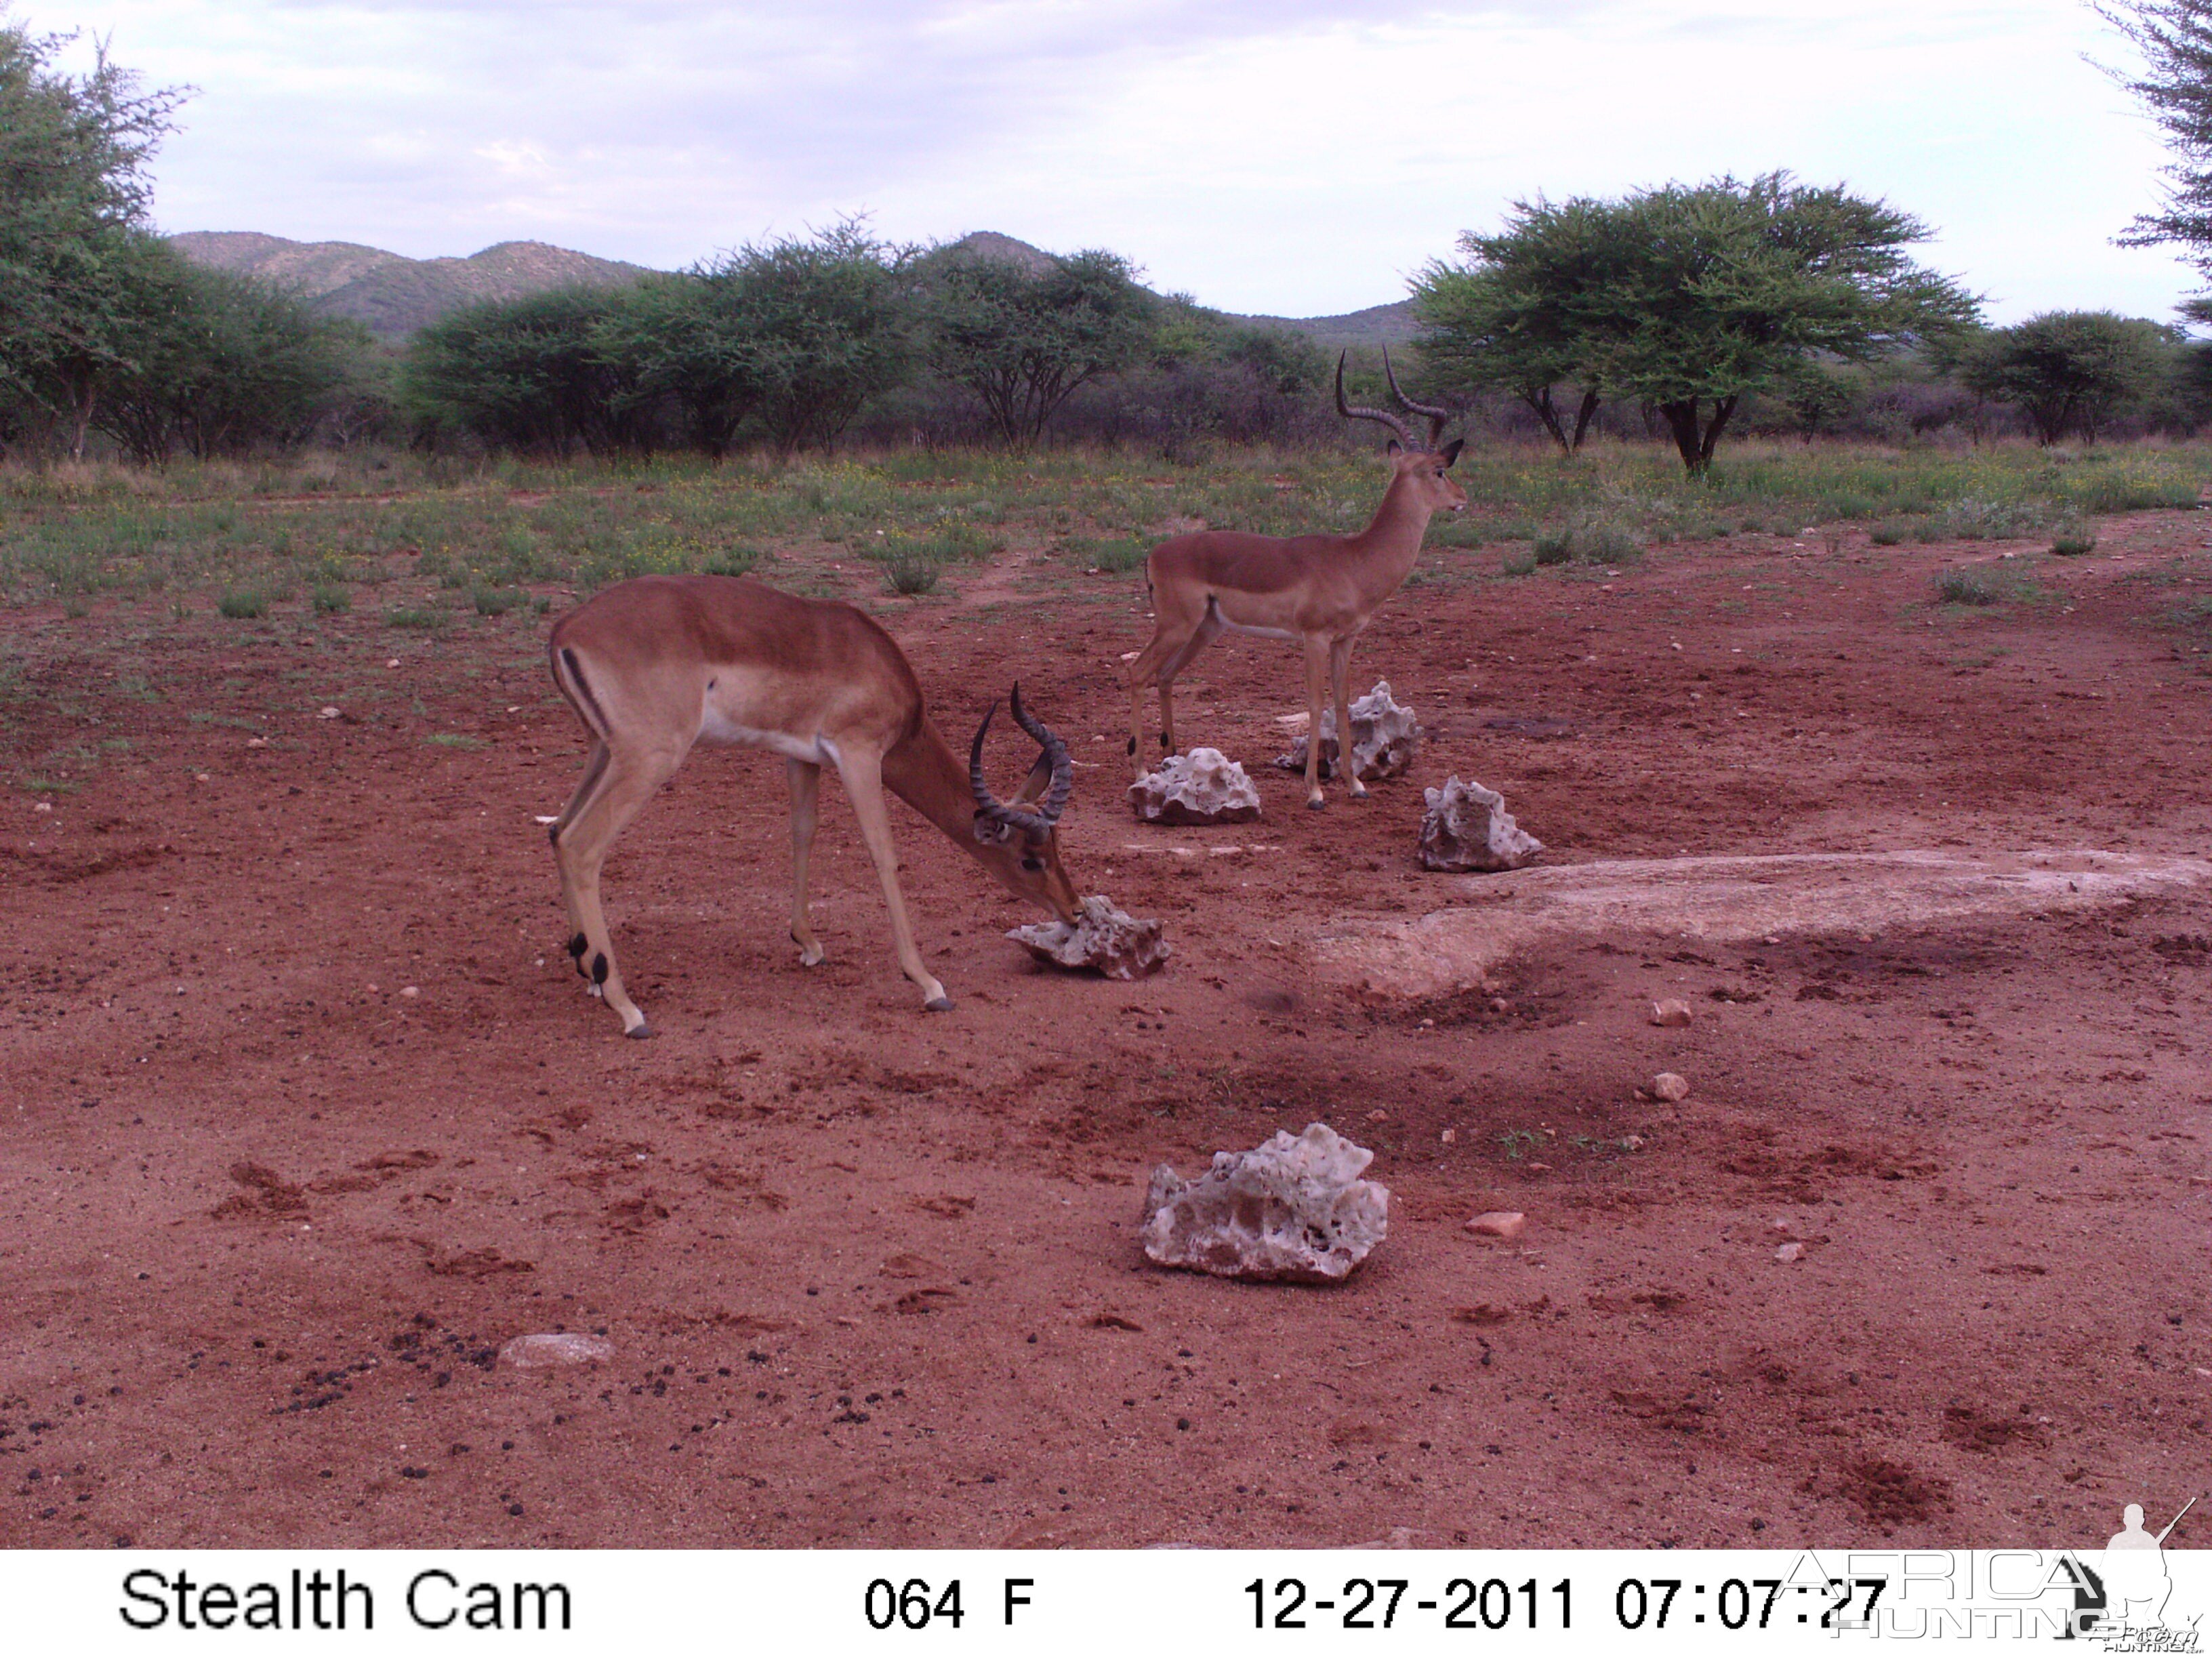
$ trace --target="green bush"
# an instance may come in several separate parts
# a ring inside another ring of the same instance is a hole
[[[1505,555],[1501,562],[1501,574],[1508,577],[1518,577],[1532,574],[1538,567],[1539,560],[1533,552]]]
[[[2097,538],[2092,526],[2086,520],[2072,519],[2062,522],[2055,531],[2050,550],[2055,556],[2066,557],[2084,556],[2094,550],[2097,544]]]
[[[759,550],[749,546],[733,545],[714,553],[703,562],[701,568],[704,574],[732,577],[739,577],[750,574],[763,556]]]
[[[1943,570],[1936,577],[1936,586],[1941,600],[1952,604],[1980,606],[1996,604],[2002,596],[1997,586],[1985,574],[1973,569],[1954,568]]]
[[[1120,575],[1144,568],[1153,544],[1136,537],[1110,539],[1073,538],[1063,544],[1063,554],[1079,567]]]
[[[316,614],[327,616],[344,613],[350,611],[352,602],[349,592],[343,586],[325,582],[314,586],[311,597],[312,608]]]
[[[1905,539],[1906,532],[1905,527],[1897,521],[1886,520],[1871,526],[1869,533],[1870,542],[1875,545],[1886,547],[1898,545]]]
[[[423,608],[396,607],[387,611],[385,618],[386,625],[392,628],[435,630],[446,626],[446,617],[443,612]]]
[[[500,616],[527,602],[529,596],[520,588],[489,586],[479,585],[472,589],[472,599],[475,610],[479,615],[489,617]]]
[[[249,586],[226,590],[218,599],[218,610],[224,617],[234,619],[255,619],[265,617],[270,603],[270,594],[264,587]]]
[[[916,595],[932,592],[938,585],[942,572],[939,562],[927,557],[902,552],[884,561],[884,580],[891,592],[904,595]]]
[[[1615,519],[1591,514],[1579,514],[1563,527],[1538,533],[1532,546],[1536,564],[1551,566],[1576,562],[1595,564],[1613,564],[1632,562],[1641,556],[1642,548],[1633,534]]]

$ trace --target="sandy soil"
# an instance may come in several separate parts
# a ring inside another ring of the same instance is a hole
[[[544,625],[505,618],[426,641],[357,619],[253,628],[131,607],[9,621],[21,668],[0,733],[19,775],[76,752],[80,787],[0,806],[0,1545],[1562,1544],[2099,1543],[2127,1500],[2170,1513],[2208,1445],[2212,966],[2212,662],[2169,612],[2212,584],[2197,519],[2151,514],[2107,524],[2098,555],[2042,568],[2050,599],[1972,612],[1929,605],[1933,569],[1999,551],[1741,539],[1662,550],[1626,571],[1412,587],[1383,612],[1354,659],[1358,686],[1386,676],[1431,732],[1413,774],[1315,815],[1271,759],[1300,694],[1294,653],[1267,641],[1217,647],[1182,684],[1182,733],[1252,766],[1267,816],[1237,829],[1141,830],[1123,806],[1121,653],[1142,644],[1141,585],[1023,561],[889,616],[956,743],[1012,676],[1085,763],[1064,834],[1079,885],[1167,922],[1174,965],[1133,987],[1046,973],[1001,936],[1025,916],[903,807],[895,819],[923,945],[959,1008],[926,1018],[892,963],[881,902],[840,793],[825,787],[815,913],[831,960],[809,973],[786,939],[785,791],[772,756],[699,753],[616,853],[607,885],[626,973],[661,1036],[630,1043],[570,971],[543,830],[575,780],[582,743],[538,659]],[[1146,1176],[1321,1119],[1363,1141],[1395,1197],[1388,1243],[1342,1288],[1253,1287],[1151,1270],[1133,1244]],[[1551,849],[1541,880],[1427,876],[1412,859],[1422,786],[1454,771],[1493,786]],[[1996,872],[1967,904],[1923,902],[1895,860],[1788,862],[1793,894],[1727,926],[1730,903],[1680,860],[1935,854]],[[1472,945],[1459,972],[1423,985],[1345,970],[1345,940],[1403,944],[1420,925]],[[604,1332],[611,1363],[520,1371],[493,1358],[518,1333]],[[1501,1207],[1530,1218],[1513,1245],[1469,1237],[1465,1219]],[[1636,1093],[1663,1068],[1692,1082],[1678,1106]],[[1647,1023],[1656,996],[1692,1004],[1686,1030]]]

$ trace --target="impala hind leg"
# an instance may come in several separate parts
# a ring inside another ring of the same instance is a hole
[[[1348,667],[1352,641],[1348,636],[1334,641],[1330,648],[1330,668],[1338,739],[1336,758],[1336,769],[1347,785],[1349,794],[1355,799],[1364,799],[1368,793],[1358,780],[1348,704]]]
[[[953,1006],[941,983],[928,972],[915,945],[897,876],[897,860],[883,793],[880,760],[864,755],[848,755],[838,762],[841,779],[853,804],[865,843],[878,870],[889,909],[896,953],[902,971],[923,994],[925,1009],[933,1012],[947,1012]]]
[[[817,803],[820,768],[817,764],[787,757],[787,770],[792,793],[791,831],[793,872],[793,903],[790,937],[800,948],[800,965],[811,968],[823,961],[823,949],[810,925],[807,894],[811,849],[817,823]]]
[[[1142,744],[1145,691],[1157,685],[1161,706],[1161,739],[1164,753],[1174,753],[1171,680],[1220,629],[1209,602],[1196,607],[1179,602],[1171,590],[1164,592],[1155,586],[1155,635],[1129,667],[1129,684],[1132,700],[1131,733],[1128,749],[1135,777],[1142,778],[1147,770]]]
[[[629,753],[610,750],[595,784],[571,803],[572,811],[553,827],[553,844],[574,933],[568,947],[580,971],[623,1020],[625,1036],[641,1038],[653,1035],[644,1016],[626,994],[615,959],[599,892],[601,867],[614,842],[684,757],[683,750]]]
[[[1330,642],[1322,637],[1310,636],[1304,641],[1309,703],[1308,752],[1305,777],[1308,791],[1307,807],[1321,811],[1326,805],[1319,775],[1322,744],[1322,720],[1327,695],[1331,654]],[[1340,735],[1338,751],[1340,757],[1349,746]]]

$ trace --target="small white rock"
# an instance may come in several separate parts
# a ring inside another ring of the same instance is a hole
[[[1476,1236],[1494,1237],[1509,1241],[1517,1237],[1525,1227],[1526,1218],[1523,1212],[1488,1212],[1477,1216],[1465,1224],[1465,1231]]]
[[[319,710],[318,718],[325,720],[341,718],[341,711],[337,706],[324,706]]]
[[[1127,797],[1138,819],[1171,825],[1249,822],[1262,815],[1259,793],[1243,768],[1216,750],[1202,746],[1169,758],[1128,788]]]
[[[576,1333],[548,1333],[521,1335],[506,1343],[499,1352],[498,1360],[521,1368],[608,1361],[615,1356],[615,1345],[606,1338]]]
[[[1649,1022],[1655,1026],[1674,1028],[1687,1027],[1692,1024],[1692,1013],[1687,1003],[1679,999],[1667,999],[1654,1003]]]
[[[403,998],[412,999],[416,998],[419,994],[419,988],[412,984],[402,988],[399,994]]]
[[[1778,1262],[1788,1263],[1796,1262],[1804,1256],[1806,1247],[1802,1242],[1792,1241],[1778,1246],[1774,1253],[1775,1258]]]
[[[1687,1097],[1691,1091],[1687,1080],[1679,1074],[1663,1071],[1654,1078],[1650,1085],[1650,1091],[1658,1099],[1671,1103],[1679,1102]]]

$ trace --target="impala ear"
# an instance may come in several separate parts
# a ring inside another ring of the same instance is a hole
[[[1054,774],[1052,756],[1042,752],[1026,776],[1014,800],[1016,805],[1027,806],[1038,800],[1051,783]]]
[[[1454,465],[1464,447],[1464,439],[1455,439],[1441,451],[1443,465],[1448,468]]]
[[[1403,452],[1403,446],[1395,438],[1386,443],[1385,452],[1386,456],[1395,459]]]

